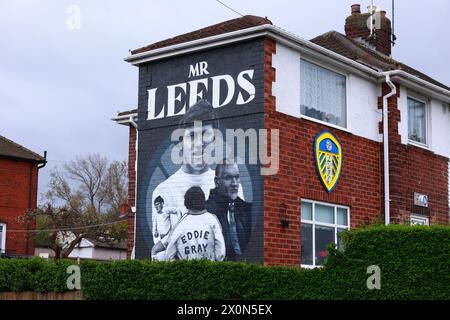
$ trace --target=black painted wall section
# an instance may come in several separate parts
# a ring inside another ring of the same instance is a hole
[[[171,133],[178,128],[182,115],[168,117],[168,86],[179,84],[186,84],[186,92],[179,88],[175,89],[175,96],[180,98],[173,111],[182,113],[183,105],[194,104],[188,100],[190,84],[188,82],[203,79],[208,82],[208,90],[203,90],[203,98],[213,104],[215,93],[212,89],[212,78],[223,75],[229,75],[235,82],[235,92],[229,104],[215,109],[219,124],[219,128],[223,133],[227,129],[264,129],[264,40],[262,38],[227,46],[153,62],[140,66],[139,73],[138,126],[138,155],[136,241],[135,239],[136,259],[146,259],[151,257],[151,249],[155,245],[154,240],[152,215],[156,214],[152,196],[155,188],[180,169],[181,164],[174,164],[170,156],[175,143],[170,140]],[[239,164],[241,185],[245,201],[252,203],[251,216],[250,240],[242,255],[242,260],[263,263],[263,178],[260,174],[260,164],[246,164]],[[250,100],[250,96],[246,90],[240,89],[237,79],[240,73],[246,70],[252,70],[252,79],[247,72],[241,79],[241,85],[251,82],[255,91],[254,98],[247,103],[238,106],[240,92],[242,101]],[[162,115],[159,119],[149,119],[149,90],[157,88],[154,101],[154,115]],[[228,93],[224,80],[220,86],[219,104],[225,100]],[[193,75],[191,70],[197,65],[199,73],[203,64],[208,73]],[[255,152],[247,144],[246,153]],[[210,165],[211,170],[216,166]]]

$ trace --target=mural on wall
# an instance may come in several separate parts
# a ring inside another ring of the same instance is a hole
[[[150,258],[156,260],[197,259],[204,258],[215,261],[230,260],[263,261],[263,185],[258,162],[251,161],[255,147],[244,139],[239,141],[239,133],[248,134],[263,127],[263,56],[258,54],[263,41],[255,40],[247,43],[152,63],[140,67],[138,125],[138,190],[135,253],[137,258]]]
[[[322,184],[327,192],[332,192],[338,182],[342,168],[343,157],[341,145],[338,140],[331,132],[325,130],[316,135],[314,146],[314,153],[317,172],[322,183]]]

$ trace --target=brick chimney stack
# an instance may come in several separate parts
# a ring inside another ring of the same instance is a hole
[[[371,9],[376,13],[372,14],[372,19],[373,32],[371,37],[370,30],[368,26],[370,26],[370,15],[371,7],[369,5],[367,13],[361,13],[361,9],[359,4],[355,4],[351,6],[351,15],[346,18],[345,25],[345,32],[347,37],[358,41],[373,49],[386,55],[391,56],[392,47],[391,36],[392,31],[391,26],[391,21],[386,16],[386,11],[375,11],[376,8]]]
[[[124,202],[120,204],[119,209],[119,218],[121,218],[126,217],[129,211],[129,207],[127,203],[125,202]]]

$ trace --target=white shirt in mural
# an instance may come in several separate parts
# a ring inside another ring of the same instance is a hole
[[[172,175],[156,187],[152,195],[152,204],[159,195],[164,199],[164,205],[165,211],[170,210],[175,210],[183,214],[188,211],[184,205],[184,196],[187,190],[193,186],[197,186],[201,187],[205,195],[205,199],[207,200],[211,189],[215,188],[214,178],[215,176],[215,171],[208,168],[208,170],[200,174],[191,174],[184,172],[181,168]],[[178,221],[180,216],[174,215],[174,217],[171,215],[172,226]],[[238,195],[241,199],[244,199],[242,187],[240,184]]]
[[[172,220],[178,220],[178,214],[176,214],[173,218],[171,213],[165,212],[156,212],[156,210],[154,210],[152,216],[152,228],[153,238],[154,242],[156,242],[166,235],[171,231],[172,227],[177,221],[172,222]]]
[[[154,243],[156,243],[164,238],[180,219],[187,210],[184,204],[184,196],[187,190],[194,186],[200,186],[205,194],[205,198],[208,199],[210,190],[215,186],[214,182],[215,172],[209,168],[204,173],[198,174],[191,174],[184,172],[181,168],[157,186],[153,192],[152,197],[152,204],[158,196],[162,197],[164,201],[164,209],[162,214],[158,214],[154,209],[152,210],[153,236]],[[155,226],[157,225],[164,226],[164,232],[155,233]]]
[[[200,259],[205,258],[214,261],[222,261],[226,254],[225,243],[220,223],[215,215],[205,211],[197,213],[186,213],[174,228],[170,236],[170,239],[165,252],[165,260],[186,259]]]
[[[215,187],[214,179],[215,175],[215,172],[209,168],[204,173],[198,174],[193,174],[185,173],[181,168],[172,175],[156,187],[152,195],[152,204],[159,195],[164,199],[164,207],[165,211],[176,211],[182,214],[186,213],[187,209],[184,205],[184,197],[187,190],[194,186],[198,186],[201,187],[205,195],[205,199],[208,199],[210,190]],[[176,215],[171,215],[172,226],[179,220]]]

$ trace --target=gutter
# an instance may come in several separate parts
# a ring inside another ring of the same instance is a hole
[[[408,73],[403,70],[394,70],[390,71],[380,73],[384,76],[389,75],[393,80],[397,80],[402,83],[406,84],[407,87],[411,87],[419,91],[426,91],[428,96],[429,95],[443,102],[450,103],[450,90],[447,90],[441,87],[422,79],[412,75]]]
[[[112,118],[111,119],[111,120],[116,122],[119,124],[128,125],[132,123],[129,121],[133,121],[135,128],[137,125],[134,120],[135,119],[138,117],[138,113],[132,113],[134,114],[130,114],[119,116]]]
[[[371,77],[379,78],[381,73],[373,69],[360,63],[332,51],[300,37],[281,28],[271,25],[267,25],[268,32],[268,36],[273,36],[271,37],[288,46],[298,50],[305,51],[305,47],[308,49],[306,53],[314,54],[318,52],[319,53],[327,57],[338,61],[343,64],[357,69],[358,70],[363,72]]]
[[[437,99],[445,102],[450,103],[450,91],[420,78],[412,75],[402,70],[395,70],[386,72],[378,71],[346,57],[313,43],[283,29],[273,25],[267,24],[200,39],[127,56],[124,60],[135,66],[139,66],[140,64],[165,58],[193,52],[208,48],[216,47],[264,36],[272,38],[290,47],[313,55],[318,53],[334,61],[358,71],[366,77],[373,78],[381,82],[385,82],[385,75],[388,74],[395,80],[397,78],[421,91],[425,89]],[[120,117],[112,119],[117,121]]]
[[[256,38],[258,37],[267,36],[279,41],[286,45],[303,51],[305,46],[311,51],[319,52],[319,53],[365,72],[374,77],[379,77],[380,73],[375,70],[313,43],[288,32],[281,28],[269,24],[263,25],[239,30],[231,32],[178,44],[128,56],[123,60],[135,66],[148,62],[182,54],[194,52],[207,48],[222,46],[228,44]]]
[[[384,206],[385,210],[385,225],[390,225],[390,198],[389,169],[389,146],[388,123],[388,99],[393,96],[397,94],[397,90],[390,78],[390,74],[386,73],[385,77],[385,81],[389,86],[391,88],[391,92],[383,96],[383,146],[384,154],[383,152],[384,160],[384,196],[385,202]]]
[[[252,27],[209,37],[173,45],[140,53],[130,55],[123,60],[137,66],[142,63],[167,57],[200,50],[206,47],[210,48],[213,47],[254,38],[265,35],[265,31],[269,25],[262,25],[260,26]]]

